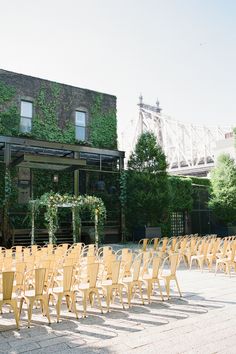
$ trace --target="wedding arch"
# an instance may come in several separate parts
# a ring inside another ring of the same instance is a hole
[[[87,209],[90,213],[91,219],[94,220],[95,230],[95,243],[98,244],[99,240],[98,226],[102,226],[106,217],[106,209],[102,199],[95,196],[83,195],[78,196],[74,196],[67,194],[62,195],[58,193],[49,192],[44,194],[39,198],[31,201],[31,216],[32,220],[31,237],[31,244],[35,244],[35,220],[39,212],[40,208],[46,208],[45,214],[44,214],[47,225],[48,232],[49,236],[49,244],[53,244],[56,243],[56,238],[55,234],[58,228],[58,208],[70,208],[72,213],[72,218],[73,240],[74,243],[78,242],[78,237],[80,232],[81,224],[81,212]]]

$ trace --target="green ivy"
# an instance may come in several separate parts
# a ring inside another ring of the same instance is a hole
[[[0,81],[0,105],[4,105],[7,102],[11,101],[11,100],[14,96],[15,95],[15,91],[13,87],[9,86],[4,83]]]
[[[91,111],[91,118],[89,126],[89,130],[90,140],[93,146],[100,148],[117,149],[117,128],[116,111],[111,109],[108,112],[103,109],[103,94],[96,94],[93,98],[93,103]]]
[[[37,113],[33,120],[33,123],[31,136],[34,138],[40,139],[48,141],[53,141],[63,143],[75,143],[75,128],[71,121],[68,118],[65,124],[65,127],[61,128],[59,125],[58,116],[58,112],[62,101],[60,84],[53,83],[47,86],[42,85],[38,96],[35,103],[35,110]]]
[[[127,199],[127,173],[126,171],[122,171],[120,175],[120,181],[119,179],[120,185],[120,199],[121,205],[124,209],[126,207]]]
[[[3,135],[13,136],[18,135],[19,130],[20,116],[16,106],[12,103],[12,101],[15,95],[15,91],[13,87],[7,85],[0,81],[0,134]]]
[[[171,205],[170,210],[175,212],[180,211],[191,211],[193,203],[192,192],[193,194],[192,181],[190,178],[185,178],[177,176],[170,176],[169,175],[168,180],[170,187]]]
[[[200,177],[190,176],[189,178],[191,179],[192,183],[199,186],[203,186],[210,187],[210,179],[206,177]]]
[[[49,141],[82,145],[113,149],[117,149],[116,116],[116,112],[114,108],[107,112],[103,103],[104,96],[101,94],[93,94],[93,101],[90,113],[90,118],[89,130],[91,141],[77,141],[75,138],[75,127],[73,123],[70,119],[70,110],[72,106],[72,98],[68,103],[64,102],[63,94],[60,85],[55,83],[50,83],[42,84],[37,97],[34,102],[34,106],[36,114],[33,119],[32,124],[32,131],[28,133],[24,133],[20,132],[20,114],[19,109],[15,104],[16,92],[14,88],[0,81],[0,135],[20,136]],[[50,191],[73,194],[73,174],[70,172],[56,172],[59,176],[59,184],[52,183],[55,171],[49,171],[33,170],[34,197],[39,197],[46,192]],[[17,200],[18,196],[17,177],[18,168],[11,172],[11,190],[7,209],[21,212],[27,214],[27,207],[24,205],[18,205]],[[29,226],[29,218],[16,213],[13,217],[11,214],[11,221],[15,227],[25,227]],[[3,206],[5,198],[5,168],[0,169],[0,201]],[[68,112],[68,116],[63,126],[59,126],[58,115],[61,108],[66,116]],[[60,215],[60,220],[68,220],[71,216],[66,209],[59,211]],[[44,218],[42,212],[37,221],[37,227],[43,228],[44,224]]]

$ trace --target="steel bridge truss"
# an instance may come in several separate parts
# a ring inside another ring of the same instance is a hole
[[[207,127],[184,123],[162,114],[158,101],[156,107],[146,105],[140,102],[139,107],[140,108],[138,126],[136,130],[136,139],[142,132],[149,131],[154,133],[160,146],[162,147],[167,157],[169,167],[168,170],[170,173],[181,174],[205,174],[213,167],[215,162],[214,157],[214,150],[217,140],[225,139],[225,134],[232,131],[232,127]]]

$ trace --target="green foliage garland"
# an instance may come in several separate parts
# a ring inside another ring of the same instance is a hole
[[[56,193],[51,192],[43,194],[39,199],[30,202],[34,204],[34,213],[37,213],[40,207],[46,206],[45,219],[47,222],[49,234],[49,243],[56,243],[55,234],[58,227],[58,221],[57,212],[59,207],[68,205],[72,208],[76,208],[76,214],[78,218],[82,211],[86,209],[90,212],[91,217],[92,221],[97,219],[97,223],[96,227],[103,224],[106,217],[106,209],[102,200],[94,196],[82,195],[78,196],[73,196],[67,194],[63,195]]]

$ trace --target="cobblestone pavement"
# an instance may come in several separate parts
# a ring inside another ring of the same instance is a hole
[[[37,316],[33,315],[32,327],[28,330],[26,321],[27,315],[23,310],[20,331],[15,330],[13,315],[6,310],[0,318],[0,352],[5,353],[103,353],[126,353],[130,354],[151,353],[236,353],[236,275],[229,277],[223,274],[210,273],[206,270],[202,273],[194,268],[191,272],[183,267],[178,271],[179,284],[183,293],[183,298],[179,298],[174,286],[170,301],[161,302],[157,293],[154,297],[151,305],[142,306],[138,296],[135,300],[132,308],[123,310],[117,301],[112,306],[112,311],[103,315],[97,310],[93,308],[88,308],[88,318],[76,320],[72,313],[68,313],[64,304],[60,323],[56,323],[55,309],[51,306],[51,314],[52,324],[48,326],[44,317],[40,315],[39,310],[34,310],[34,315],[38,312]],[[82,310],[81,303],[77,303],[78,309]]]

